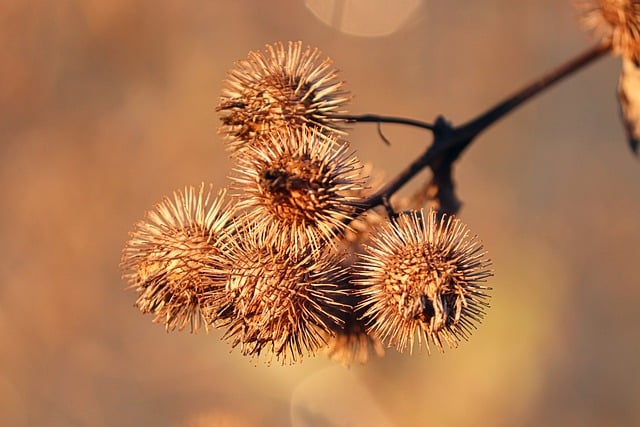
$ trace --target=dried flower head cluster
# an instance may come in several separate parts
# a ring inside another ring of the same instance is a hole
[[[576,5],[582,13],[582,20],[585,27],[602,37],[606,42],[610,42],[614,53],[620,55],[637,63],[640,62],[640,0],[576,0]]]
[[[228,136],[228,145],[234,163],[230,188],[214,196],[210,188],[187,188],[158,204],[135,229],[122,254],[124,277],[138,293],[137,307],[170,330],[190,327],[195,332],[201,325],[223,329],[223,337],[244,355],[291,364],[322,349],[343,363],[364,362],[372,355],[383,355],[383,342],[400,350],[413,346],[414,337],[442,348],[442,342],[454,346],[483,315],[487,288],[479,284],[491,274],[479,242],[468,238],[466,228],[454,217],[437,223],[435,212],[394,215],[389,204],[385,215],[361,208],[368,191],[364,169],[344,137],[337,114],[348,98],[329,59],[322,60],[318,50],[293,43],[268,45],[264,52],[252,52],[232,70],[218,108],[223,114],[220,132]]]

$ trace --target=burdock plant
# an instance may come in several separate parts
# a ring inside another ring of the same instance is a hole
[[[243,355],[258,356],[265,353],[269,360],[272,356],[282,362],[294,362],[303,356],[313,354],[325,345],[325,331],[333,329],[342,323],[340,312],[346,308],[342,302],[345,291],[338,286],[347,272],[341,268],[337,254],[329,249],[324,250],[309,246],[304,250],[281,239],[275,239],[278,230],[262,227],[258,230],[250,219],[242,218],[243,224],[237,227],[238,235],[229,252],[229,257],[234,261],[228,271],[226,289],[232,303],[232,311],[225,335],[234,347],[239,346]]]
[[[157,204],[136,226],[122,253],[124,278],[137,293],[136,306],[168,329],[223,329],[223,337],[244,355],[291,364],[322,350],[343,363],[364,362],[372,355],[382,355],[384,347],[406,350],[457,347],[479,325],[489,307],[491,262],[480,240],[458,216],[460,205],[453,176],[453,165],[482,132],[539,93],[609,52],[622,58],[623,69],[618,88],[624,125],[635,153],[640,133],[640,2],[624,0],[576,1],[583,24],[600,35],[598,43],[465,123],[455,126],[441,116],[432,123],[414,119],[371,114],[351,115],[344,110],[350,96],[331,61],[318,50],[298,42],[274,43],[236,63],[230,73],[217,107],[222,123],[219,130],[234,163],[230,187],[215,194],[210,186],[188,187]],[[431,144],[396,176],[371,189],[369,179],[347,139],[346,127],[369,122],[398,124],[420,128],[432,135]],[[391,197],[426,168],[432,173],[420,192],[406,203]]]
[[[445,216],[439,217],[433,209],[427,215],[422,211],[403,213],[376,229],[360,258],[354,265],[354,281],[357,286],[356,293],[363,297],[359,305],[364,309],[363,317],[369,319],[368,328],[375,334],[402,352],[405,348],[413,349],[415,339],[428,350],[430,342],[441,350],[444,343],[454,348],[461,337],[466,339],[475,323],[480,321],[484,315],[489,288],[482,284],[492,275],[490,268],[491,263],[482,250],[482,246],[475,236],[470,236],[467,228],[458,218]]]
[[[145,219],[138,222],[123,251],[122,265],[125,280],[139,293],[135,305],[144,313],[152,313],[156,322],[164,323],[167,330],[182,329],[188,326],[195,332],[202,324],[207,329],[209,324],[203,317],[203,309],[210,310],[211,302],[207,300],[224,288],[227,256],[223,254],[232,233],[229,227],[233,214],[233,206],[225,201],[226,191],[220,191],[217,195],[203,184],[198,188],[189,187],[174,193],[173,198],[166,198],[146,214]]]
[[[602,46],[622,58],[622,68],[618,85],[618,98],[623,122],[629,144],[633,151],[637,153],[640,136],[640,0],[576,0],[576,4],[581,13],[581,20],[584,26],[595,34],[600,37]]]
[[[237,155],[236,166],[231,177],[239,197],[238,207],[248,208],[248,215],[260,227],[277,226],[279,235],[284,242],[318,249],[324,245],[332,243],[333,239],[353,217],[359,193],[364,189],[365,183],[361,171],[362,167],[346,142],[339,142],[332,136],[321,136],[314,128],[303,127],[296,129],[286,126],[273,131],[263,143],[248,147]]]
[[[270,133],[284,127],[297,128],[305,126],[318,130],[323,134],[341,133],[341,125],[343,121],[332,116],[343,111],[344,105],[349,101],[350,97],[329,58],[324,58],[318,48],[305,47],[299,42],[289,42],[286,46],[282,43],[267,45],[264,52],[258,51],[250,52],[247,58],[239,61],[229,73],[227,84],[216,110],[222,112],[220,133],[229,137],[227,141],[229,150],[235,152],[244,146],[257,143],[264,139],[268,140]]]

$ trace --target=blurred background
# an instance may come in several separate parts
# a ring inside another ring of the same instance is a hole
[[[543,94],[483,134],[456,166],[462,218],[482,239],[494,262],[492,308],[470,340],[443,354],[388,354],[348,369],[321,355],[289,368],[252,363],[221,341],[221,334],[169,333],[133,308],[136,293],[126,290],[119,271],[120,252],[134,223],[163,196],[179,188],[204,181],[225,187],[230,165],[217,129],[219,119],[214,111],[226,73],[235,61],[273,41],[302,40],[331,56],[355,96],[349,112],[404,116],[429,121],[441,114],[454,123],[463,123],[532,79],[588,47],[594,41],[580,29],[569,1],[456,0],[214,1],[177,2],[133,0],[2,1],[0,11],[0,423],[4,426],[333,426],[512,425],[621,426],[640,425],[639,247],[640,163],[629,151],[618,116],[615,91],[620,61],[607,56]],[[383,145],[373,125],[361,124],[349,136],[361,158],[391,177],[428,144],[428,133],[389,125],[383,127],[391,146]]]

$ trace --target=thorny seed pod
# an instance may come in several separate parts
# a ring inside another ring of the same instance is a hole
[[[585,27],[612,43],[612,49],[615,54],[623,56],[637,64],[640,63],[640,0],[574,0],[576,6],[581,12],[581,19]]]
[[[373,354],[378,357],[384,356],[384,348],[379,338],[366,332],[365,323],[354,319],[354,323],[347,323],[343,329],[336,331],[336,335],[329,339],[326,352],[331,359],[345,366],[349,366],[354,363],[364,364],[368,362]]]
[[[363,300],[359,307],[364,310],[364,316],[369,318],[368,331],[379,336],[384,342],[400,351],[408,347],[412,351],[415,337],[420,346],[425,345],[428,352],[430,341],[442,351],[444,342],[454,348],[461,338],[466,339],[474,326],[484,316],[488,287],[480,284],[493,274],[489,269],[490,261],[482,250],[482,246],[475,237],[469,238],[467,227],[455,217],[444,217],[438,221],[435,210],[431,210],[427,215],[422,211],[400,214],[374,232],[366,251],[354,265],[356,277],[354,281]]]
[[[638,149],[640,142],[640,67],[627,58],[623,58],[622,63],[622,71],[618,83],[618,90],[617,92],[621,116],[627,136],[628,143],[634,153],[638,155]]]
[[[355,155],[349,152],[349,144],[336,142],[332,137],[322,137],[314,130],[304,127],[295,130],[284,128],[270,135],[270,144],[260,144],[247,148],[237,159],[237,165],[231,178],[242,197],[238,206],[249,208],[249,217],[262,228],[278,225],[283,240],[300,248],[308,246],[316,248],[331,240],[335,234],[344,228],[344,221],[350,219],[354,211],[353,205],[366,180],[360,175],[361,167]]]
[[[341,133],[340,124],[344,121],[331,117],[337,114],[343,113],[342,109],[349,99],[349,95],[343,88],[344,82],[338,80],[338,71],[332,67],[331,59],[323,59],[319,50],[308,47],[303,49],[302,42],[289,42],[286,48],[281,42],[266,46],[265,52],[257,51],[250,52],[247,59],[239,61],[229,73],[227,83],[216,109],[225,113],[221,119],[223,124],[218,131],[230,137],[228,144],[229,150],[235,151],[251,142],[265,140],[259,137],[284,126],[295,127],[306,125],[315,128],[324,134]]]
[[[203,314],[203,307],[211,303],[211,296],[224,290],[226,262],[224,248],[231,232],[229,227],[234,211],[230,205],[224,203],[225,195],[224,189],[214,196],[211,185],[207,190],[203,183],[198,190],[192,187],[173,193],[173,199],[166,198],[147,213],[145,219],[137,223],[123,251],[121,267],[124,272],[123,277],[139,294],[135,304],[142,313],[153,313],[154,321],[164,323],[167,330],[182,329],[189,325],[192,332],[196,332],[203,323],[206,330],[209,325]]]
[[[231,343],[233,347],[240,346],[242,354],[256,357],[266,354],[270,361],[273,356],[283,364],[293,363],[305,355],[313,355],[317,350],[326,345],[326,334],[334,329],[341,322],[339,314],[344,308],[341,302],[345,295],[338,287],[344,274],[337,256],[330,251],[313,251],[299,252],[291,245],[284,245],[275,236],[276,228],[256,230],[244,217],[244,223],[236,226],[238,237],[230,252],[233,263],[226,287],[233,300],[233,315],[229,317],[229,324],[225,336]]]
[[[354,363],[365,364],[374,356],[383,357],[385,352],[382,343],[378,337],[366,331],[367,318],[363,317],[363,311],[359,306],[363,296],[356,294],[350,273],[340,287],[347,292],[343,301],[346,308],[340,315],[342,321],[327,339],[328,343],[325,352],[331,359],[347,367]],[[353,264],[358,258],[358,254],[362,252],[363,242],[367,240],[371,232],[377,228],[387,217],[386,213],[375,209],[370,209],[352,220],[348,228],[344,230],[337,249],[342,255],[342,264],[345,271],[351,273]],[[364,199],[366,195],[363,191],[358,196]],[[368,183],[373,187],[377,186],[375,181]]]
[[[357,310],[351,305],[347,305],[348,309],[339,316],[343,319],[343,324],[335,324],[336,329],[332,331],[327,340],[326,354],[332,359],[348,367],[355,362],[362,364],[366,363],[372,355],[380,357],[384,356],[384,348],[379,338],[367,332],[366,323],[366,318],[362,318],[358,315],[361,310]]]

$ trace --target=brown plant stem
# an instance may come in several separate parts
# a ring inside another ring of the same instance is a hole
[[[435,176],[441,169],[445,174],[450,175],[453,164],[478,135],[502,118],[512,112],[519,106],[550,87],[555,83],[581,69],[594,61],[610,50],[610,43],[603,43],[587,50],[532,82],[486,111],[464,124],[457,126],[453,126],[440,116],[433,125],[426,129],[433,130],[433,142],[424,152],[381,189],[357,205],[359,214],[382,204],[426,167],[432,167]],[[387,117],[371,115],[362,116],[348,116],[357,122],[359,117],[366,117],[370,121],[390,123],[399,123],[411,125],[412,120],[402,120],[395,118],[391,121]],[[449,175],[449,181],[453,182]]]
[[[463,149],[469,144],[473,138],[497,121],[511,112],[516,108],[562,79],[581,69],[611,50],[611,43],[602,43],[591,48],[534,81],[481,115],[458,128],[460,133],[464,135],[468,135],[469,139],[463,147]]]

